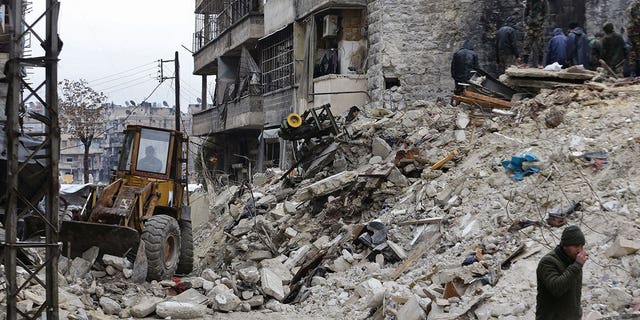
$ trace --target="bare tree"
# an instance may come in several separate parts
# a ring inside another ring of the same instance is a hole
[[[59,99],[59,117],[61,130],[80,140],[84,147],[83,163],[84,183],[88,183],[89,179],[89,151],[94,138],[103,133],[105,126],[104,103],[107,98],[104,94],[89,87],[87,81],[83,79],[76,81],[65,79],[59,83],[62,91],[62,95]]]

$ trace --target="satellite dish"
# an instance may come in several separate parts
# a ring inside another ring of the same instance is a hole
[[[167,101],[164,101],[162,102],[163,106],[168,107],[170,106],[168,105]]]
[[[128,107],[130,104],[128,101],[125,101],[125,105]]]
[[[135,106],[136,105],[135,101],[131,100],[129,101],[132,106]]]
[[[200,103],[202,102],[201,98],[197,98],[197,102]]]

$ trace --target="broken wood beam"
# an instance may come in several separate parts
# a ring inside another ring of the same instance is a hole
[[[451,160],[456,156],[458,155],[458,150],[456,149],[455,149],[449,153],[449,154],[439,161],[430,167],[429,170],[430,171],[436,170],[443,166],[445,163]]]
[[[442,221],[443,217],[432,217],[434,218],[429,218],[421,219],[417,220],[405,221],[398,223],[398,225],[418,225],[425,224],[438,223]]]
[[[440,232],[436,232],[429,240],[424,243],[414,251],[412,255],[389,276],[389,280],[395,280],[403,273],[407,270],[407,268],[417,261],[433,244],[435,244],[440,237]]]
[[[493,107],[500,108],[512,108],[512,102],[501,99],[492,97],[482,94],[478,93],[468,90],[464,90],[463,95],[464,97],[476,99],[482,101],[477,104]]]

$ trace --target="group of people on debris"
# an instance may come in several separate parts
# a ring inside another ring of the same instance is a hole
[[[537,68],[556,63],[565,68],[571,66],[581,66],[586,69],[594,70],[598,67],[604,67],[617,75],[640,77],[640,0],[632,0],[627,10],[627,22],[626,35],[621,27],[621,33],[616,32],[613,23],[608,22],[603,25],[602,30],[589,37],[583,28],[576,22],[569,23],[567,32],[561,28],[553,28],[551,38],[544,47],[543,42],[544,29],[547,25],[548,7],[547,0],[526,0],[524,13],[525,31],[524,47],[522,51],[518,50],[517,21],[514,16],[508,17],[496,33],[495,51],[499,74],[510,66],[520,64],[524,66]],[[478,56],[471,41],[466,39],[460,49],[455,52],[451,64],[451,73],[456,85],[453,94],[460,94],[464,88],[458,83],[467,83],[471,77],[471,71],[479,69],[478,62]]]

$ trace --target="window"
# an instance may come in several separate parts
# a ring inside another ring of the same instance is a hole
[[[294,82],[293,57],[293,38],[292,27],[289,27],[273,36],[265,40],[262,52],[262,81],[265,93],[292,86]]]
[[[73,162],[73,158],[69,157],[68,157],[64,160],[69,163],[72,162]]]
[[[141,129],[140,142],[138,151],[137,170],[145,171],[163,174],[166,172],[166,168],[171,132],[158,131],[147,129]]]

